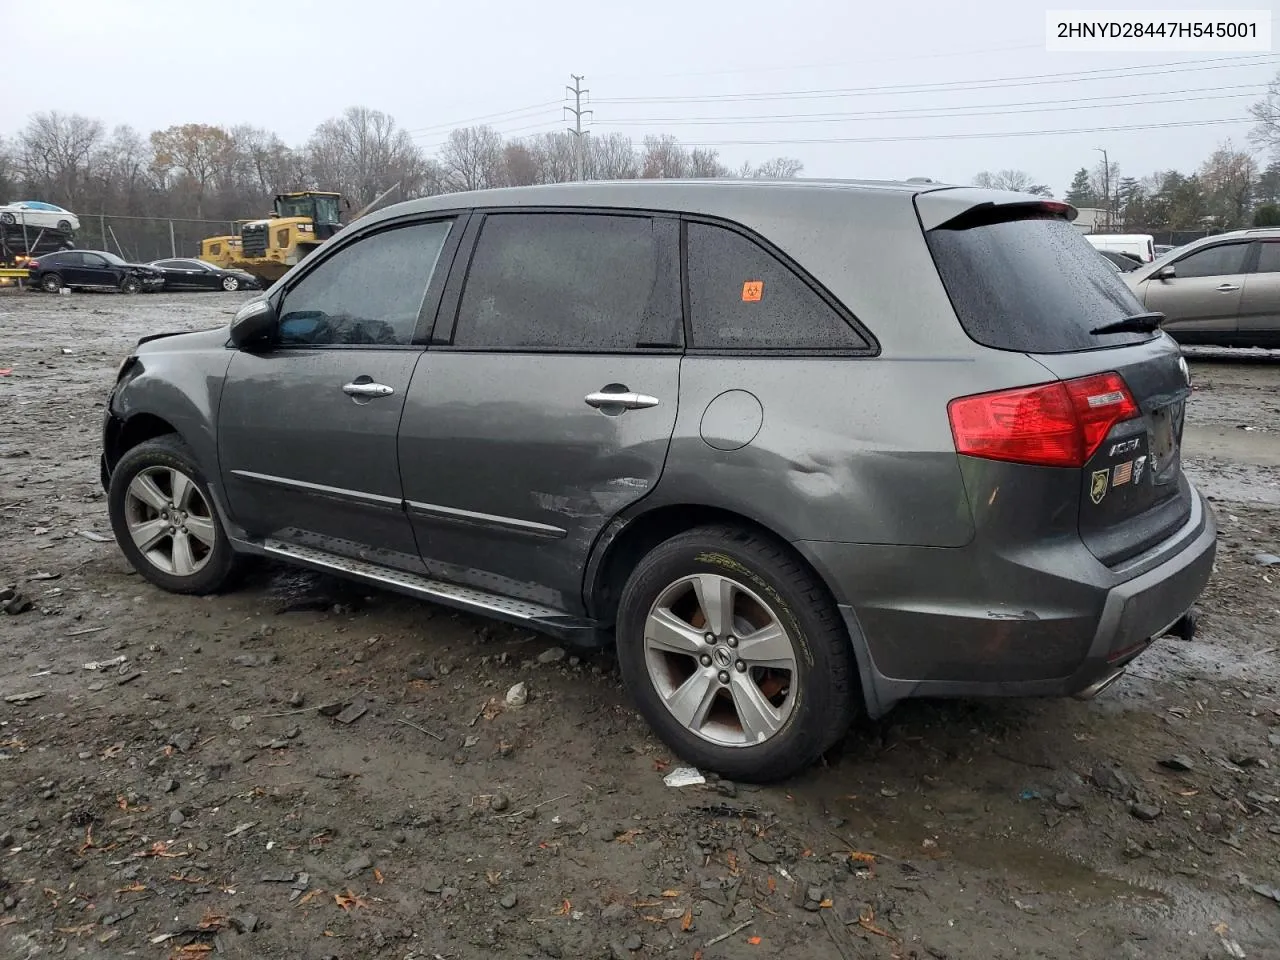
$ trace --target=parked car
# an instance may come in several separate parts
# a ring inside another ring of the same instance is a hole
[[[1158,259],[1177,248],[1173,245],[1155,244],[1153,247],[1155,258]]]
[[[1258,228],[1211,236],[1183,246],[1155,262],[1125,276],[1125,280],[1148,310],[1164,313],[1163,329],[1181,343],[1225,346],[1280,347],[1280,228]]]
[[[1128,272],[1142,266],[1142,261],[1132,255],[1098,248],[1097,252],[1104,258],[1111,263],[1121,272]]]
[[[197,259],[165,259],[151,262],[149,265],[161,271],[164,278],[164,289],[168,291],[193,290],[221,290],[232,292],[242,289],[249,290],[261,289],[261,285],[253,275],[241,270],[224,269]]]
[[[128,263],[110,252],[74,249],[41,255],[27,264],[31,283],[48,292],[56,292],[63,287],[74,289],[109,289],[127,293],[152,292],[160,290],[164,283],[163,274],[156,268],[146,265]]]
[[[1070,223],[1071,206],[1022,194],[924,184],[650,181],[505,189],[408,201],[362,218],[237,312],[229,327],[146,338],[123,363],[106,405],[101,468],[114,535],[131,565],[156,586],[197,595],[224,588],[246,555],[263,555],[495,617],[579,643],[616,643],[624,683],[651,725],[683,759],[736,780],[777,780],[804,768],[843,735],[858,708],[877,716],[908,696],[1096,695],[1157,637],[1193,631],[1189,611],[1215,563],[1215,519],[1180,467],[1179,444],[1190,379],[1179,349]]]
[[[0,224],[52,229],[67,233],[71,233],[79,229],[80,221],[76,215],[56,205],[39,201],[17,201],[0,206]]]
[[[1095,249],[1132,255],[1142,262],[1150,262],[1156,258],[1153,236],[1146,234],[1086,234],[1085,238]]]

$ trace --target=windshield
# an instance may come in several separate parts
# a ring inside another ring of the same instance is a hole
[[[316,223],[340,223],[338,197],[328,196],[314,196],[312,197],[302,197],[282,198],[280,202],[280,217],[312,217]]]
[[[117,266],[127,265],[124,260],[112,253],[104,251],[98,251],[99,255],[106,259],[111,264]]]
[[[1114,269],[1068,221],[1057,218],[1035,217],[934,229],[927,233],[928,244],[957,315],[968,336],[980,344],[997,349],[1034,353],[1062,353],[1148,341],[1159,333],[1134,332],[1094,335],[1090,330],[1142,312],[1144,308]]]

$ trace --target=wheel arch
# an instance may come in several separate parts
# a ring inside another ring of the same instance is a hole
[[[136,446],[154,438],[170,434],[180,435],[178,429],[166,419],[148,412],[137,412],[125,419],[113,418],[106,431],[104,450],[108,467],[113,469],[123,455]]]
[[[615,519],[600,536],[587,565],[584,586],[584,600],[590,616],[603,623],[613,624],[622,589],[631,571],[642,556],[662,542],[688,530],[703,526],[720,525],[737,527],[772,540],[787,550],[812,573],[835,602],[833,591],[822,573],[781,534],[764,523],[736,510],[702,503],[676,503],[657,506],[628,517]]]

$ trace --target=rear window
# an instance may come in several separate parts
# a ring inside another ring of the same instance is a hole
[[[997,349],[1033,353],[1061,353],[1131,344],[1154,339],[1155,333],[1090,334],[1089,330],[1145,310],[1124,282],[1072,224],[1059,218],[1036,217],[996,221],[954,221],[926,233],[927,241],[945,287],[964,330],[978,344]]]

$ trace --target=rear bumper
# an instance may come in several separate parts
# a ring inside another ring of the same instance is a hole
[[[912,697],[1061,696],[1087,693],[1169,631],[1192,608],[1210,577],[1216,554],[1216,523],[1206,500],[1195,490],[1191,515],[1179,531],[1141,558],[1117,573],[1101,564],[1079,542],[1046,544],[1022,556],[984,556],[971,547],[952,549],[874,546],[806,541],[795,544],[831,585],[852,640],[869,712],[880,716],[898,701]]]

